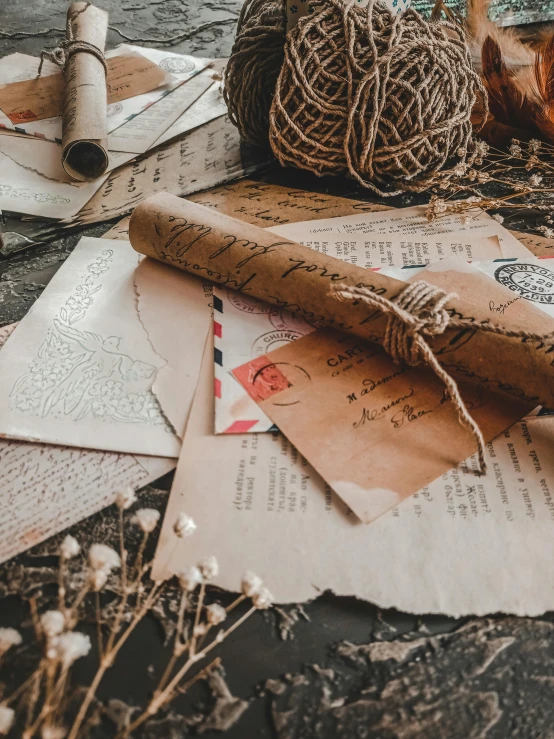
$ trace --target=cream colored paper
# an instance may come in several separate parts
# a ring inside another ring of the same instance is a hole
[[[113,502],[116,490],[130,486],[136,489],[156,479],[174,467],[174,460],[152,457],[136,457],[111,453],[95,452],[20,442],[0,440],[0,505],[2,509],[0,520],[0,563],[8,559],[94,513]],[[0,347],[4,345],[17,325],[0,327]]]
[[[73,222],[82,224],[98,222],[128,213],[140,202],[153,193],[164,191],[184,195],[206,189],[251,172],[262,163],[262,159],[247,162],[242,160],[240,138],[236,129],[225,115],[183,136],[181,140],[171,142],[148,155],[137,164],[127,164],[109,177],[102,187],[77,215]]]
[[[33,169],[22,166],[4,152],[20,147],[12,143],[15,137],[0,137],[0,209],[36,216],[59,219],[71,218],[79,211],[101,187],[107,175],[88,183],[80,183],[64,181],[57,181],[43,176]],[[54,160],[60,153],[59,146],[50,142],[40,142],[47,146],[46,155],[50,164],[49,171],[58,173],[59,169]],[[23,141],[21,146],[34,146],[35,141]],[[45,147],[40,148],[45,151]]]
[[[341,236],[356,239],[367,234],[384,234],[388,236],[397,235],[413,238],[445,238],[453,233],[457,236],[465,235],[470,241],[474,238],[498,236],[503,257],[516,257],[532,254],[508,230],[486,213],[482,213],[465,222],[457,215],[450,215],[430,223],[426,219],[424,205],[407,208],[389,210],[383,213],[363,214],[272,227],[268,229],[281,236],[304,243],[310,242],[323,244],[333,236]]]
[[[107,121],[107,87],[105,70],[100,60],[90,53],[81,51],[71,55],[67,62],[64,73],[65,90],[63,112],[62,163],[65,170],[70,176],[79,181],[88,181],[96,179],[106,172],[108,166]],[[107,13],[87,2],[74,2],[68,7],[67,24],[75,40],[91,43],[102,52],[104,51],[108,21]]]
[[[210,349],[206,350],[201,377],[170,498],[154,566],[154,578],[178,572],[183,563],[212,553],[227,564],[214,582],[231,591],[244,570],[255,570],[265,579],[279,603],[311,600],[326,590],[371,601],[381,607],[417,613],[443,613],[454,616],[502,612],[536,616],[554,608],[554,589],[549,564],[554,555],[554,419],[538,417],[521,422],[488,446],[488,465],[493,474],[481,479],[454,469],[367,527],[359,523],[290,444],[280,434],[260,434],[214,437]],[[198,527],[194,536],[177,542],[170,529],[180,510],[192,515]]]
[[[168,267],[145,258],[135,271],[134,278],[137,295],[137,309],[140,320],[156,353],[165,361],[165,365],[159,369],[152,387],[153,392],[178,436],[183,437],[198,379],[205,344],[212,318],[211,302],[212,298],[211,286],[189,275],[182,275]]]
[[[40,298],[32,307],[0,354],[0,372],[3,379],[0,389],[0,434],[10,438],[118,452],[171,457],[178,456],[180,445],[151,389],[157,372],[166,363],[153,349],[137,314],[134,275],[139,260],[127,242],[84,238],[54,277]]]
[[[209,88],[214,80],[206,69],[173,89],[166,95],[108,135],[108,144],[110,150],[140,154],[146,152],[179,117]]]

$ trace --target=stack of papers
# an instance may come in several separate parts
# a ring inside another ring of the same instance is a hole
[[[106,54],[108,82],[108,126],[109,166],[106,173],[92,182],[74,182],[61,166],[63,78],[58,66],[45,62],[41,77],[37,77],[39,58],[17,53],[0,59],[0,210],[26,218],[53,219],[70,224],[76,221],[91,199],[104,188],[103,194],[109,193],[122,172],[128,178],[140,178],[145,167],[153,165],[149,185],[165,187],[170,176],[165,160],[170,154],[158,154],[163,144],[169,151],[176,140],[185,141],[191,132],[225,115],[226,110],[221,93],[221,72],[224,61],[200,58],[164,51],[122,45]],[[207,187],[245,172],[239,156],[210,170],[206,184],[200,179],[207,165],[198,160],[188,177]],[[126,182],[125,191],[116,193],[117,207],[102,211],[96,219],[101,220],[129,209],[128,197],[135,192],[132,182]],[[179,171],[181,178],[178,193],[195,190]]]
[[[554,440],[553,416],[524,402],[500,402],[476,387],[462,389],[488,440],[489,475],[477,479],[472,471],[472,441],[443,397],[443,391],[422,368],[401,370],[380,352],[345,343],[344,338],[238,293],[224,290],[137,254],[126,240],[124,222],[105,239],[83,238],[20,325],[4,330],[5,345],[0,352],[0,447],[1,561],[109,504],[122,484],[138,487],[178,465],[152,574],[169,578],[185,560],[212,553],[229,563],[216,584],[230,588],[244,569],[254,567],[270,583],[278,602],[305,600],[326,589],[417,612],[478,613],[500,610],[535,613],[554,607],[547,568],[535,568],[538,558],[554,554],[554,464],[549,451]],[[437,284],[453,279],[466,286],[479,285],[474,301],[492,311],[543,312],[545,326],[554,316],[551,303],[526,292],[524,275],[532,273],[554,286],[554,259],[536,259],[497,222],[485,216],[471,224],[471,235],[456,218],[429,227],[419,207],[282,225],[274,230],[311,246],[407,281],[419,276]],[[308,383],[294,382],[295,397],[278,405],[251,383],[261,359],[281,353],[286,366],[311,375]],[[238,213],[253,193],[232,185],[212,198],[212,206]],[[170,529],[177,514],[184,509],[198,522],[198,534],[176,545]],[[382,434],[370,424],[388,413],[398,413],[399,434]],[[309,214],[310,202],[290,191],[300,218]],[[363,473],[373,480],[370,490],[361,489],[353,479]],[[351,431],[355,425],[368,427],[362,447]],[[424,419],[418,416],[416,396],[431,409]],[[272,186],[264,186],[263,201],[271,204]],[[514,291],[507,301],[501,285],[510,282]],[[392,390],[404,402],[389,404]],[[357,364],[349,373],[344,371],[354,356]],[[493,577],[501,580],[501,588],[490,588]],[[454,575],[463,561],[465,577]],[[378,408],[374,418],[363,409]]]

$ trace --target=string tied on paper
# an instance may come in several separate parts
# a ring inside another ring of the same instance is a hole
[[[107,67],[105,57],[103,51],[95,45],[86,41],[75,39],[73,31],[73,22],[77,16],[86,11],[91,3],[87,2],[83,8],[74,13],[68,19],[66,27],[66,39],[61,42],[58,46],[50,50],[42,50],[40,57],[40,61],[37,76],[41,76],[44,60],[49,61],[57,65],[64,72],[71,57],[76,53],[83,52],[91,54],[99,60],[103,66],[107,75]]]
[[[416,281],[407,285],[402,292],[391,300],[376,294],[366,287],[351,287],[335,289],[332,294],[341,301],[362,302],[388,315],[383,344],[385,350],[395,362],[404,362],[410,366],[426,363],[443,383],[457,411],[460,423],[471,431],[477,444],[478,464],[478,473],[484,473],[486,469],[484,437],[478,425],[469,412],[462,398],[456,381],[441,365],[425,337],[432,338],[442,334],[449,328],[488,332],[526,340],[544,341],[553,334],[543,335],[510,329],[488,322],[477,323],[471,319],[452,316],[446,306],[450,300],[458,297],[424,281]]]

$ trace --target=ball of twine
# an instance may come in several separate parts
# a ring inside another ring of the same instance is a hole
[[[267,146],[269,139],[269,113],[277,80],[283,64],[286,28],[284,6],[283,0],[246,0],[240,13],[235,41],[225,70],[223,92],[229,116],[245,141],[253,144]]]
[[[428,22],[412,9],[394,17],[383,5],[371,0],[366,8],[360,8],[343,0],[321,0],[317,11],[303,19],[286,37],[284,61],[276,86],[270,114],[270,141],[274,153],[283,166],[288,164],[308,170],[318,175],[348,173],[362,185],[382,195],[390,195],[405,190],[422,191],[432,184],[448,160],[464,161],[472,140],[471,112],[478,94],[486,100],[480,77],[473,69],[463,30],[455,24]],[[392,185],[399,189],[383,192],[382,185]]]

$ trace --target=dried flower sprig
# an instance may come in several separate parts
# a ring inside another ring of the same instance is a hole
[[[508,151],[497,150],[481,140],[475,140],[473,149],[466,162],[442,173],[426,210],[427,219],[431,222],[452,214],[460,215],[462,222],[467,222],[484,212],[506,209],[513,211],[532,210],[545,213],[546,224],[553,223],[552,214],[554,210],[554,146],[535,139],[525,143],[513,139]],[[554,230],[545,225],[538,228],[548,237],[554,236]],[[495,214],[496,220],[503,221],[501,214]]]
[[[160,518],[157,509],[138,509],[131,520],[143,533],[134,563],[129,562],[125,544],[125,521],[123,513],[137,501],[133,491],[126,490],[116,497],[119,521],[120,553],[105,544],[93,544],[88,551],[86,570],[76,594],[69,598],[67,579],[67,563],[80,552],[80,544],[68,535],[60,546],[58,608],[38,613],[37,603],[32,602],[33,621],[42,656],[36,669],[18,689],[0,702],[0,735],[7,735],[15,725],[22,726],[21,737],[27,739],[39,736],[43,739],[78,739],[85,735],[96,711],[96,693],[104,676],[114,663],[119,652],[139,623],[158,603],[166,584],[150,580],[147,576],[151,565],[142,563],[146,545]],[[178,615],[171,657],[145,709],[117,735],[117,739],[124,739],[220,663],[217,658],[199,670],[194,669],[255,612],[272,606],[272,597],[260,578],[251,572],[245,574],[241,584],[242,593],[227,607],[214,603],[206,604],[206,585],[219,575],[219,565],[216,557],[204,557],[197,564],[183,568],[177,577],[180,588]],[[92,645],[89,635],[76,630],[85,601],[90,597],[95,598],[99,662],[96,673],[85,691],[72,722],[66,716],[71,686],[71,669],[75,662],[89,653]],[[102,620],[100,593],[119,572],[119,592],[110,617]],[[197,529],[194,521],[182,512],[174,523],[173,530],[176,540],[190,535]],[[16,629],[0,628],[0,656],[23,641]],[[249,599],[251,606],[233,621],[235,608]]]

